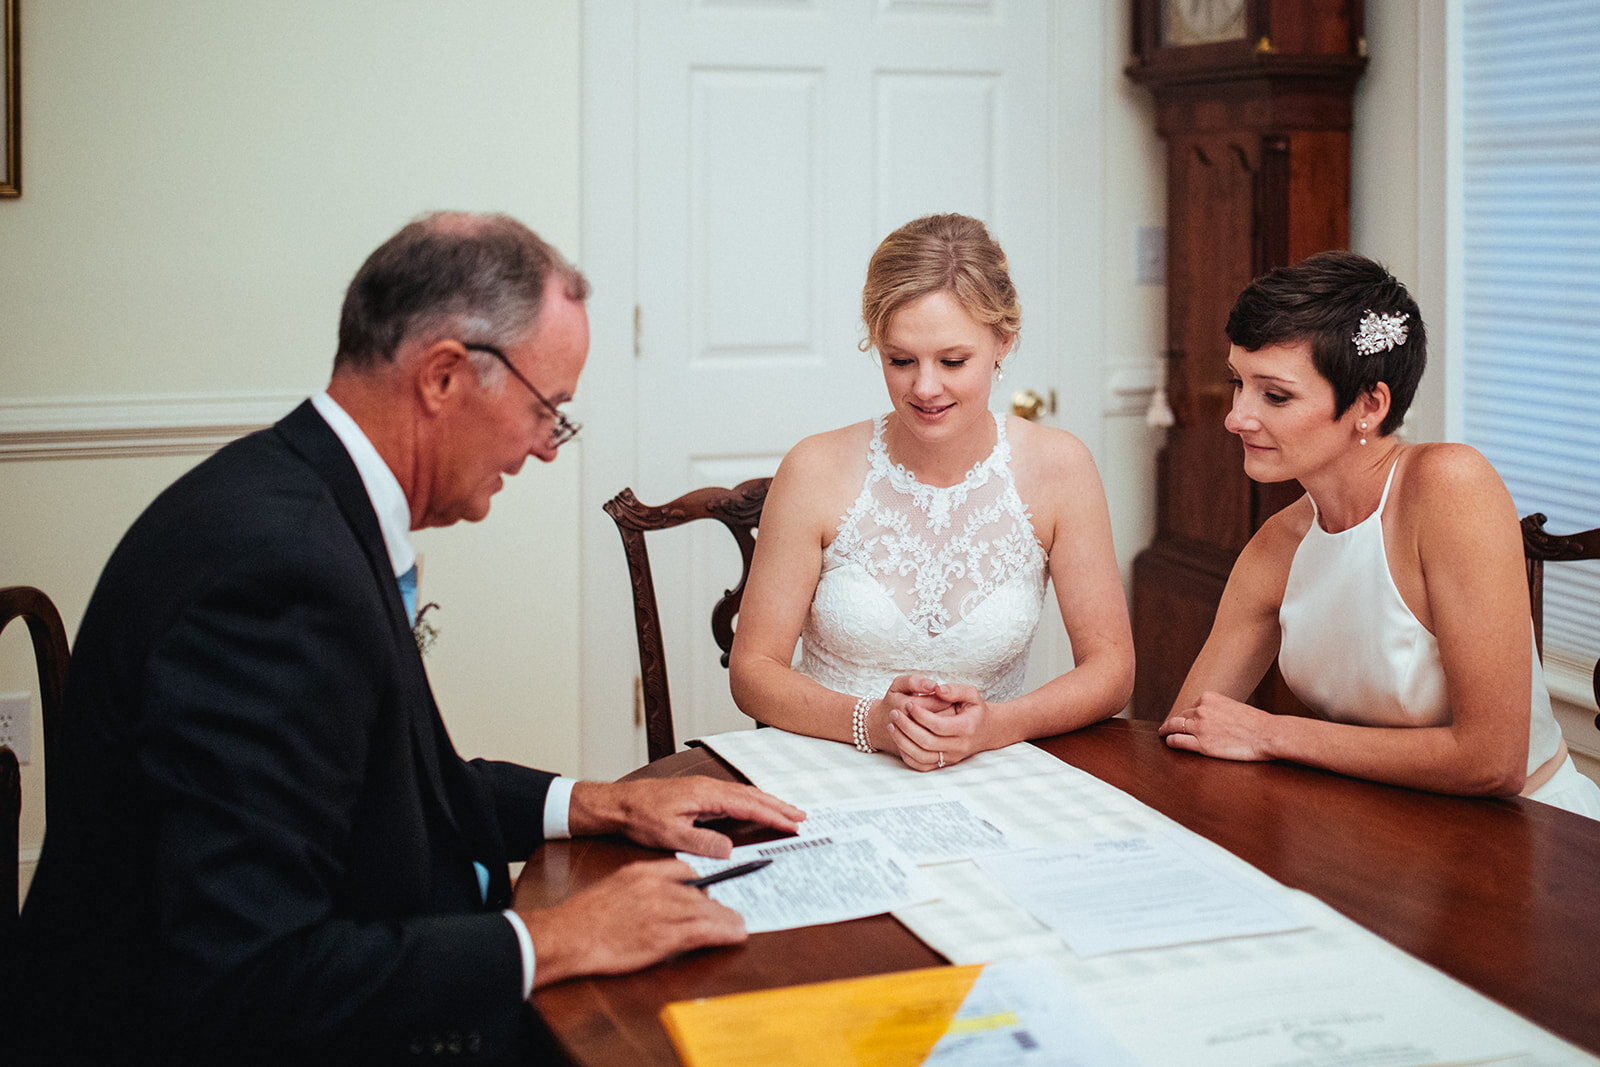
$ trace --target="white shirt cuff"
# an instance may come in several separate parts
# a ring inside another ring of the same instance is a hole
[[[550,784],[544,814],[544,835],[546,839],[567,839],[571,837],[569,820],[571,793],[578,780],[558,775]]]
[[[522,999],[527,1000],[531,995],[534,980],[535,962],[533,945],[524,921],[513,911],[508,909],[502,912],[510,923],[518,939],[521,954],[523,979],[522,990]]]
[[[549,785],[543,818],[545,839],[570,839],[569,817],[571,792],[577,780],[557,775]],[[514,911],[507,909],[502,913],[510,923],[518,939],[523,965],[523,1000],[527,999],[532,993],[535,970],[534,950],[530,935],[523,920]]]

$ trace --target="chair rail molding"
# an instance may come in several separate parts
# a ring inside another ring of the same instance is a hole
[[[308,394],[259,392],[218,394],[155,394],[139,396],[15,398],[0,398],[0,461],[31,461],[68,458],[105,458],[146,456],[205,455],[240,436],[275,422]]]

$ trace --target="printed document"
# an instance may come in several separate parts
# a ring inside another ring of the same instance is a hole
[[[1354,926],[1282,936],[1284,952],[1243,952],[1237,961],[1214,960],[1201,970],[1172,965],[1080,985],[1077,992],[1095,1008],[1095,1017],[1130,1050],[1130,1064],[1182,1064],[1186,1067],[1423,1067],[1492,1063],[1531,1067],[1593,1065],[1596,1061]],[[1260,940],[1262,948],[1281,939]]]
[[[712,885],[708,890],[713,899],[741,913],[750,934],[843,921],[878,914],[931,899],[934,894],[912,860],[877,830],[869,828],[817,837],[791,838],[735,848],[728,859],[716,860],[680,852],[677,856],[702,876],[748,861],[766,858],[774,861],[764,869]]]
[[[1003,886],[1011,897],[1059,935],[1079,957],[1294,930],[1307,925],[1290,906],[1282,887],[1254,882],[1221,865],[1173,834],[1147,833],[979,858],[979,865]]]
[[[917,864],[936,864],[1014,849],[1000,828],[980,815],[953,790],[917,792],[857,800],[808,809],[807,819],[801,824],[800,833],[806,837],[848,832],[868,826],[879,830]]]

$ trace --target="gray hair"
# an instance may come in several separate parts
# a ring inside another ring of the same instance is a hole
[[[562,280],[567,297],[582,301],[589,295],[589,282],[559,252],[518,221],[507,216],[439,212],[424,216],[408,224],[371,254],[351,281],[342,307],[334,371],[370,371],[392,363],[402,343],[416,339],[426,343],[445,338],[505,348],[522,340],[540,316],[546,283],[552,275]],[[494,386],[504,381],[504,367],[487,354],[470,353],[480,380]]]

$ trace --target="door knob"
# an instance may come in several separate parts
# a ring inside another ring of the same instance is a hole
[[[1050,390],[1048,399],[1034,389],[1024,389],[1013,392],[1011,399],[1011,409],[1013,413],[1026,420],[1035,421],[1047,413],[1053,413],[1056,409],[1056,398],[1054,390]]]

